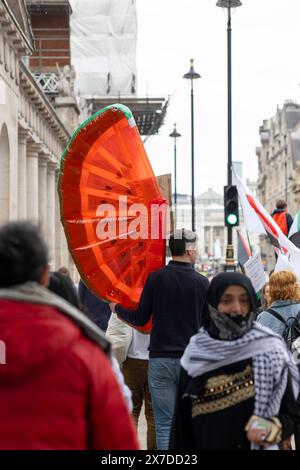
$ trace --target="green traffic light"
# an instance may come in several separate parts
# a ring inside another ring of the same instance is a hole
[[[227,222],[231,225],[235,225],[237,222],[237,216],[234,214],[229,214],[227,218]]]

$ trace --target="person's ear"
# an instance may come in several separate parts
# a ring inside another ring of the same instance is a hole
[[[44,267],[42,272],[40,280],[40,284],[45,287],[48,287],[49,281],[49,266],[45,266],[47,267]]]

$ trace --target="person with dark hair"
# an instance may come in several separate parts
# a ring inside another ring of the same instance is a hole
[[[78,295],[80,307],[84,312],[92,321],[96,323],[99,328],[103,331],[106,332],[107,327],[111,314],[109,303],[96,296],[84,283],[80,278],[78,289]]]
[[[63,298],[75,307],[79,309],[79,303],[75,289],[72,281],[70,277],[58,271],[54,272],[50,272],[50,276],[49,280],[48,289],[57,295]]]
[[[269,283],[267,282],[260,291],[260,302],[261,304],[258,310],[257,311],[257,315],[258,315],[269,307],[270,303],[270,297],[269,292],[270,288],[269,287]]]
[[[123,373],[125,382],[129,388],[132,394],[133,409],[132,413],[138,430],[139,420],[143,406],[147,425],[147,450],[156,450],[155,424],[151,399],[151,394],[149,389],[148,378],[149,348],[150,335],[139,332],[126,323],[120,320],[116,314],[112,313],[107,327],[106,335],[112,344],[112,353],[119,363]]]
[[[1,227],[0,248],[0,288],[3,288],[22,284],[29,281],[37,282],[41,282],[46,285],[48,281],[48,253],[46,244],[40,235],[36,227],[30,223],[24,222],[12,222]]]
[[[58,272],[65,275],[65,276],[69,276],[67,277],[71,278],[69,269],[67,267],[63,266],[61,267],[56,271]]]
[[[279,444],[293,433],[300,419],[297,401],[299,390],[299,374],[295,363],[282,338],[255,322],[256,296],[250,280],[244,274],[226,272],[218,274],[212,281],[208,291],[208,304],[209,312],[202,327],[196,335],[191,338],[181,360],[180,380],[169,448],[184,451],[229,449],[233,450],[268,449],[277,449]]]
[[[196,233],[185,229],[180,229],[170,236],[169,244],[173,260],[166,266],[150,274],[147,279],[136,311],[131,311],[113,303],[110,304],[112,311],[118,314],[119,318],[134,326],[145,325],[152,317],[153,325],[150,336],[148,378],[152,401],[156,430],[157,449],[167,449],[174,408],[180,368],[180,358],[191,336],[196,333],[202,324],[206,306],[207,289],[209,284],[207,279],[195,271],[194,264],[197,258],[198,240]]]
[[[272,217],[280,228],[284,235],[288,236],[288,234],[293,222],[292,216],[287,212],[287,205],[286,201],[280,199],[276,201],[276,208],[272,213],[271,215]]]
[[[50,291],[62,298],[78,309],[83,310],[79,304],[79,302],[75,288],[73,282],[66,271],[66,268],[61,268],[56,272],[50,272],[48,288]],[[112,369],[116,377],[120,387],[122,393],[128,406],[128,409],[131,413],[133,405],[132,400],[132,395],[130,390],[127,386],[124,381],[124,377],[120,369],[119,365],[117,361],[114,357],[111,357],[111,363]],[[108,304],[106,303],[109,310],[109,314],[111,314]],[[93,321],[93,317],[89,319]],[[87,313],[84,310],[83,313]]]
[[[137,450],[138,446],[134,426],[110,363],[110,344],[101,331],[78,310],[69,303],[46,289],[48,281],[48,259],[47,248],[37,228],[29,222],[19,221],[0,226],[0,336],[7,349],[7,360],[5,366],[0,366],[0,449],[10,450],[17,449],[77,450],[94,449]]]

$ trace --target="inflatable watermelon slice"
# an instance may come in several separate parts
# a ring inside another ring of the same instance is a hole
[[[83,280],[93,293],[104,299],[122,304],[125,308],[136,309],[146,278],[150,272],[165,265],[166,212],[167,207],[148,159],[131,111],[123,105],[117,104],[105,108],[95,114],[80,126],[74,134],[62,156],[58,184],[61,218],[71,255]],[[148,333],[152,326],[148,324],[140,330]]]

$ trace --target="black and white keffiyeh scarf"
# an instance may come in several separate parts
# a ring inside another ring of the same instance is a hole
[[[223,340],[234,340],[242,336],[248,332],[252,327],[255,316],[254,312],[250,312],[248,315],[232,314],[227,314],[221,313],[216,309],[210,305],[208,306],[209,314],[209,320],[207,329],[211,336]]]
[[[254,409],[254,414],[266,418],[278,415],[282,399],[286,389],[289,374],[291,379],[295,399],[299,394],[299,373],[296,365],[282,338],[268,329],[254,322],[251,330],[239,338],[231,341],[212,338],[205,329],[201,328],[197,334],[191,338],[181,360],[181,365],[191,377],[196,377],[224,366],[236,363],[252,357],[255,390]]]

